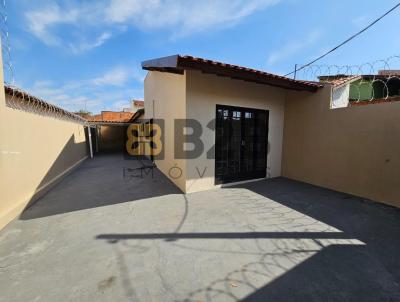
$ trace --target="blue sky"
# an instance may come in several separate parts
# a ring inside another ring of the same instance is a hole
[[[129,99],[143,99],[143,80],[146,73],[140,69],[140,61],[175,54],[187,54],[250,67],[280,74],[290,72],[296,63],[303,64],[331,48],[396,4],[397,1],[338,0],[334,1],[296,0],[210,0],[197,1],[125,0],[83,1],[67,0],[63,1],[47,0],[7,0],[8,23],[15,83],[33,94],[69,110],[77,110],[85,107],[92,112],[103,110],[120,110],[128,105]],[[343,65],[370,62],[400,54],[400,40],[397,35],[400,24],[400,8],[364,34],[326,58],[320,63]],[[390,68],[400,68],[399,64]]]

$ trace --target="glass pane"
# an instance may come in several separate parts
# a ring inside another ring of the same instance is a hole
[[[218,106],[216,114],[217,117],[216,132],[216,180],[222,182],[227,182],[248,179],[265,176],[266,165],[267,133],[268,112],[259,110],[225,106]]]
[[[228,170],[230,175],[237,175],[240,171],[241,146],[241,134],[242,130],[241,113],[240,111],[232,110],[232,118],[230,122],[230,139],[228,148],[229,148]]]

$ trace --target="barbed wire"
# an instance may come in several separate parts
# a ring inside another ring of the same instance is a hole
[[[3,64],[4,82],[6,101],[6,105],[11,108],[41,115],[74,122],[82,124],[87,124],[87,121],[78,115],[58,107],[30,94],[15,86],[15,75],[12,60],[12,50],[10,42],[10,36],[8,26],[8,17],[6,0],[0,0],[0,30]]]
[[[333,65],[323,64],[306,66],[296,73],[296,78],[300,80],[322,82],[330,82],[336,84],[341,82],[349,84],[352,92],[352,101],[358,102],[363,101],[372,101],[378,99],[382,99],[387,100],[392,97],[400,97],[400,55],[393,55],[391,57],[357,65]],[[363,91],[369,91],[370,95],[363,95]]]
[[[345,75],[349,76],[362,75],[379,75],[380,72],[387,76],[398,76],[400,72],[400,55],[394,55],[386,59],[382,59],[357,65],[338,65],[334,64],[330,65],[326,64],[310,65],[301,70],[297,72],[296,77],[298,79],[312,81],[317,81],[320,76],[328,76]]]
[[[2,51],[3,63],[4,81],[6,84],[13,85],[15,84],[14,71],[12,60],[12,53],[10,41],[10,37],[8,27],[8,16],[7,9],[6,0],[1,0],[0,7],[0,23],[1,41]]]
[[[81,124],[89,124],[85,119],[78,115],[61,108],[55,105],[49,103],[39,98],[35,97],[15,86],[5,85],[6,105],[11,108],[20,110],[49,117],[75,122]]]

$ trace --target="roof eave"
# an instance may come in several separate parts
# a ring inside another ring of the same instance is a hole
[[[185,70],[198,70],[203,73],[210,74],[242,80],[291,90],[315,92],[323,85],[312,85],[298,81],[266,73],[248,68],[225,64],[225,66],[221,66],[222,63],[205,60],[200,61],[187,56],[174,55],[171,56],[155,59],[142,62],[142,68],[146,70],[153,71],[168,72],[172,73],[183,74]]]
[[[304,84],[298,82],[294,80],[292,81],[287,81],[290,79],[283,79],[270,77],[267,80],[266,75],[261,72],[256,73],[247,68],[240,69],[226,68],[220,66],[216,64],[207,64],[199,62],[194,61],[183,57],[178,57],[178,62],[177,67],[184,69],[200,70],[204,73],[215,74],[220,76],[229,77],[233,79],[237,79],[256,83],[261,84],[288,89],[302,91],[309,91],[314,92],[318,90],[318,87]]]
[[[171,56],[163,57],[155,59],[144,61],[141,63],[142,69],[152,71],[159,71],[176,73],[183,74],[183,70],[180,70],[176,67],[178,67],[178,61],[180,57],[179,55],[173,55]]]

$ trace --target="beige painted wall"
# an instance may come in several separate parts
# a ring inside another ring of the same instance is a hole
[[[0,229],[21,213],[28,203],[46,189],[56,180],[75,165],[86,158],[87,154],[84,127],[77,123],[53,118],[10,108],[5,106],[4,87],[1,83],[0,94],[0,180]]]
[[[186,115],[186,108],[185,104],[186,100],[186,77],[183,75],[150,71],[147,75],[144,82],[145,114],[145,119],[155,118],[156,119],[164,119],[165,123],[164,130],[164,159],[155,161],[158,168],[174,183],[184,192],[186,191],[186,162],[182,159],[179,160],[174,158],[174,119],[184,119]]]
[[[206,159],[206,152],[215,144],[215,132],[207,128],[207,124],[216,117],[216,104],[246,107],[269,110],[269,131],[268,138],[270,146],[270,151],[267,157],[267,175],[270,177],[276,177],[281,175],[281,161],[283,137],[285,90],[269,86],[205,74],[197,71],[186,71],[187,99],[186,109],[187,113],[187,118],[199,120],[203,127],[203,133],[201,137],[204,144],[204,152],[200,158],[187,160],[187,174],[186,191],[191,192],[214,188],[215,163],[213,159]]]
[[[283,163],[283,176],[324,187],[356,195],[400,207],[400,102],[396,102],[337,109],[329,109],[331,89],[329,85],[315,94],[289,92],[285,107],[285,117]]]

